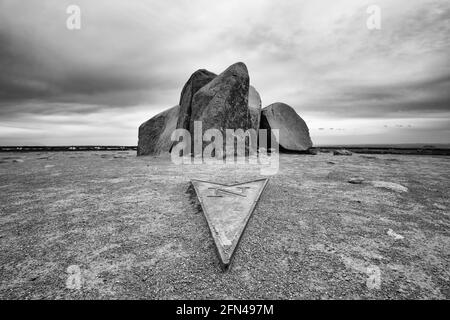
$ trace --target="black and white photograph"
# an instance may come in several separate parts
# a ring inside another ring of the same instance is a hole
[[[282,311],[275,301],[336,300],[450,300],[450,2],[446,0],[249,0],[0,0],[0,300],[107,300],[174,301],[167,315],[207,318],[215,316],[275,316]]]

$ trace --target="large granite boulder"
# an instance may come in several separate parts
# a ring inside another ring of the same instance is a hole
[[[180,106],[176,106],[171,108],[158,114],[140,126],[138,136],[139,137],[137,154],[138,156],[147,155],[158,155],[167,152],[169,152],[172,144],[171,137],[172,132],[177,128],[178,117],[180,110]]]
[[[193,73],[184,86],[181,93],[179,105],[180,105],[180,112],[177,123],[177,128],[181,128],[189,130],[189,126],[191,113],[191,106],[193,97],[196,92],[216,77],[217,75],[204,69],[200,69]]]
[[[262,104],[260,96],[256,89],[252,86],[250,86],[249,91],[248,103],[248,107],[250,114],[252,124],[252,128],[256,128],[258,131],[260,124],[261,110]]]
[[[277,102],[268,106],[262,110],[260,128],[269,130],[274,129],[279,129],[279,146],[280,152],[288,151],[295,152],[302,152],[307,150],[312,147],[312,142],[309,134],[309,130],[304,120],[297,114],[293,108],[286,104]]]
[[[190,131],[193,135],[195,121],[201,121],[203,132],[212,128],[217,129],[222,133],[225,142],[226,129],[243,129],[244,131],[251,128],[258,130],[254,125],[248,102],[249,94],[249,76],[247,68],[244,63],[240,62],[232,65],[197,92],[192,99],[192,111],[190,119]]]

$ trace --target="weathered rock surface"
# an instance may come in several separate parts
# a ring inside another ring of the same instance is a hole
[[[180,107],[179,115],[177,123],[177,128],[181,128],[189,130],[189,126],[191,113],[191,106],[193,97],[198,90],[214,79],[217,75],[209,71],[204,69],[200,69],[193,73],[184,86],[181,93],[179,105]]]
[[[242,129],[245,131],[252,128],[258,131],[256,113],[258,101],[257,95],[253,93],[253,97],[251,107],[249,107],[249,77],[247,69],[244,63],[240,62],[232,65],[206,85],[199,90],[194,96],[192,102],[192,111],[190,119],[190,127],[189,131],[193,134],[195,121],[201,121],[203,133],[210,128],[218,129],[223,135],[225,145],[226,129]]]
[[[180,106],[176,106],[171,108],[158,114],[144,123],[139,127],[139,131],[138,138],[139,136],[137,154],[138,156],[147,155],[158,155],[165,152],[169,152],[172,144],[171,137],[172,132],[177,128],[177,124]]]
[[[259,129],[260,123],[261,111],[262,105],[261,98],[259,94],[256,89],[252,86],[249,87],[248,107],[250,114],[252,124],[252,128]]]
[[[192,112],[190,122],[190,131],[192,134],[194,127],[194,121],[202,121],[203,131],[210,128],[223,129],[235,129],[239,128],[246,129],[251,127],[251,119],[248,105],[249,83],[249,76],[245,64],[241,63],[236,63],[231,66],[198,91],[194,96],[192,102]]]
[[[279,140],[280,152],[287,151],[298,151],[296,152],[306,151],[312,147],[312,142],[309,134],[309,130],[304,120],[297,114],[293,108],[286,104],[277,102],[268,106],[262,110],[261,117],[260,128],[269,130],[274,129],[279,129]]]

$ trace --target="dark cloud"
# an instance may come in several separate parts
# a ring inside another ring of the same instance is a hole
[[[148,102],[157,97],[158,93],[174,88],[179,84],[177,80],[158,73],[153,74],[144,70],[135,73],[134,67],[125,63],[118,65],[77,65],[72,61],[62,64],[58,61],[53,61],[53,57],[32,53],[32,47],[24,49],[17,45],[0,29],[0,102],[18,102],[32,100],[38,100],[52,102],[73,102],[80,103],[131,106],[143,101]]]
[[[380,119],[419,119],[450,118],[450,66],[448,56],[450,49],[450,4],[444,1],[426,0],[377,1],[382,10],[382,29],[374,32],[366,29],[367,6],[374,3],[367,1],[340,0],[324,2],[288,0],[281,2],[267,0],[245,1],[234,0],[217,2],[212,6],[208,0],[184,1],[97,1],[77,0],[82,11],[82,30],[70,32],[65,26],[66,8],[73,1],[55,0],[36,2],[17,0],[3,0],[0,4],[0,137],[2,125],[10,140],[13,126],[27,128],[27,122],[42,121],[41,130],[56,120],[64,124],[64,130],[85,125],[99,126],[105,118],[127,115],[127,128],[135,128],[149,117],[178,102],[181,88],[192,72],[203,67],[217,73],[236,61],[245,61],[249,69],[252,83],[261,94],[264,106],[279,100],[292,105],[303,118],[311,120],[322,135],[332,131],[341,134],[345,127],[329,122],[350,119],[355,123],[361,118],[361,130],[366,130],[368,121],[376,122]],[[420,125],[401,123],[403,129],[420,130]],[[135,131],[128,138],[135,144]],[[386,122],[390,130],[396,124]],[[32,134],[19,130],[17,134]]]
[[[393,117],[401,113],[402,117],[414,117],[425,114],[442,113],[450,113],[450,75],[436,75],[434,78],[421,80],[407,79],[400,83],[385,85],[387,84],[366,85],[362,84],[353,86],[338,86],[339,91],[327,97],[319,97],[302,106],[301,109],[304,112],[309,110],[317,112],[322,111],[334,116],[343,117],[372,117],[376,118]]]

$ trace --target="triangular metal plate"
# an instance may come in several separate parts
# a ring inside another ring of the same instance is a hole
[[[226,270],[229,266],[244,231],[259,199],[269,179],[260,179],[247,182],[229,185],[198,180],[191,180],[201,205],[203,212],[208,224],[212,237],[213,237],[222,266]]]

